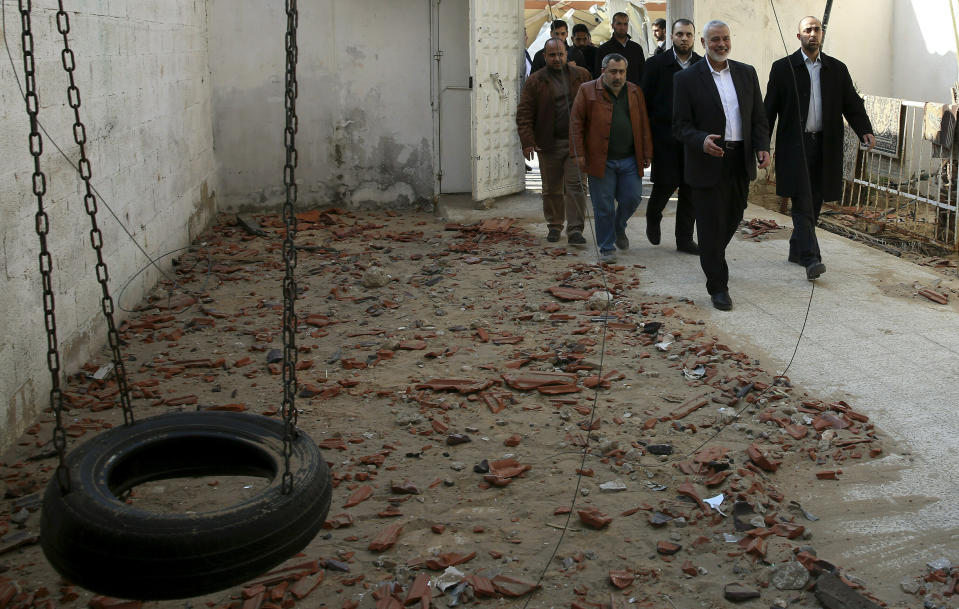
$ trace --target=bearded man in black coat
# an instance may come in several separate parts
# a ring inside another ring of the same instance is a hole
[[[805,266],[807,279],[813,280],[825,272],[815,231],[823,201],[839,200],[842,191],[843,117],[847,120],[865,146],[872,150],[875,140],[862,98],[857,93],[845,64],[821,52],[823,34],[822,23],[814,16],[801,19],[797,36],[802,48],[791,55],[774,62],[771,68],[764,103],[770,130],[778,122],[775,151],[777,195],[792,198],[793,233],[790,239],[789,261]]]

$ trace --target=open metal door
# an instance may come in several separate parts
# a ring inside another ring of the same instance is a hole
[[[525,187],[525,166],[515,121],[515,117],[524,65],[523,43],[524,21],[524,0],[470,0],[470,55],[472,70],[472,106],[471,137],[473,200],[483,200],[522,191]]]

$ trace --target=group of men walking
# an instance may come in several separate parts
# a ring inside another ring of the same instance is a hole
[[[565,224],[569,244],[584,244],[585,175],[593,208],[595,236],[602,262],[615,261],[615,251],[628,249],[627,222],[641,203],[643,170],[651,165],[652,189],[647,207],[646,236],[653,245],[661,243],[661,214],[672,194],[678,190],[675,232],[677,250],[698,255],[714,308],[731,310],[725,250],[743,218],[750,181],[756,179],[757,169],[770,166],[770,130],[777,125],[777,195],[792,198],[793,231],[787,260],[803,265],[807,279],[817,279],[825,270],[814,229],[824,200],[837,200],[841,193],[843,116],[869,149],[876,144],[865,108],[843,63],[821,53],[823,25],[816,17],[805,17],[799,25],[800,50],[773,63],[764,100],[755,68],[728,58],[733,44],[729,26],[717,19],[706,24],[700,37],[706,60],[694,52],[695,26],[689,19],[677,19],[672,25],[669,48],[665,43],[665,22],[655,24],[663,37],[651,59],[628,36],[628,16],[618,12],[613,18],[613,38],[596,49],[591,62],[578,47],[575,27],[573,48],[565,44],[566,23],[553,22],[554,35],[543,48],[545,66],[532,72],[524,87],[515,119],[526,158],[539,154],[543,183],[543,206],[548,228],[547,241],[559,241]],[[582,65],[569,62],[570,48],[575,50]],[[699,244],[692,238],[695,225]]]

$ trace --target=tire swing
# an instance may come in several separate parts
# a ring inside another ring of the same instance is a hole
[[[30,122],[29,148],[34,161],[33,192],[37,199],[36,230],[40,244],[39,263],[43,289],[43,310],[48,343],[47,362],[51,377],[50,405],[55,417],[53,440],[60,461],[42,499],[41,546],[49,562],[66,580],[98,593],[124,598],[151,600],[186,598],[230,588],[272,568],[304,548],[321,528],[329,509],[332,491],[329,469],[309,435],[297,430],[295,363],[295,227],[296,35],[297,17],[296,0],[287,0],[285,168],[286,199],[283,210],[287,231],[282,250],[286,268],[283,284],[283,388],[282,421],[256,415],[221,412],[183,412],[134,421],[108,284],[108,271],[102,255],[102,236],[96,221],[97,203],[91,185],[90,163],[86,155],[86,130],[80,119],[80,96],[74,80],[74,57],[68,41],[69,19],[60,0],[56,26],[63,39],[62,62],[69,78],[68,101],[74,112],[74,138],[81,151],[77,169],[86,187],[84,203],[91,222],[91,241],[97,257],[96,274],[125,424],[97,435],[67,455],[52,282],[52,260],[46,244],[50,224],[43,203],[47,181],[41,169],[42,140],[39,129],[30,2],[20,2],[26,107]],[[187,477],[249,475],[269,479],[264,491],[231,507],[202,512],[172,514],[151,512],[126,504],[122,498],[130,489],[150,481]]]

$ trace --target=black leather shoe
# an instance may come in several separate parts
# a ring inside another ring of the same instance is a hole
[[[658,223],[648,223],[646,229],[646,234],[648,239],[651,244],[655,245],[659,245],[661,241],[661,236],[660,227]]]
[[[728,292],[724,291],[711,295],[712,304],[717,310],[728,311],[733,308],[732,302]]]
[[[822,262],[818,261],[812,263],[806,267],[806,274],[807,280],[814,280],[822,275],[826,270],[826,266]]]
[[[695,241],[690,240],[686,241],[677,243],[677,250],[682,252],[695,255],[699,255],[700,251],[698,246]]]
[[[561,231],[557,229],[549,229],[546,239],[549,242],[558,242],[561,235]]]

